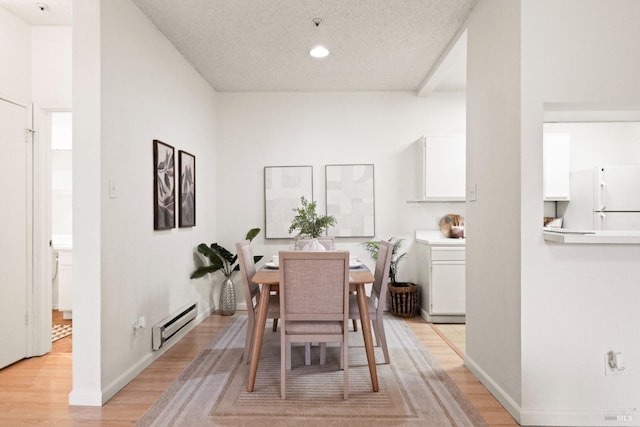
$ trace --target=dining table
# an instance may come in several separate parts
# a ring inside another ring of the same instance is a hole
[[[251,279],[253,283],[261,285],[260,298],[258,306],[258,311],[253,339],[247,391],[253,393],[260,356],[267,318],[269,299],[270,292],[279,290],[280,273],[278,269],[264,267],[255,273]],[[366,266],[362,265],[356,268],[350,269],[349,283],[351,287],[355,288],[360,315],[361,325],[373,392],[378,392],[378,382],[370,318],[366,300],[365,284],[374,283],[374,275]]]

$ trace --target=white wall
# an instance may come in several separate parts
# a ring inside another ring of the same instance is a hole
[[[468,206],[467,278],[468,282],[468,363],[523,425],[637,425],[640,390],[640,343],[637,339],[640,316],[636,306],[640,293],[636,280],[640,271],[640,246],[601,245],[564,245],[544,242],[541,231],[542,203],[542,131],[545,104],[564,104],[597,110],[603,106],[639,110],[640,84],[636,76],[640,70],[640,57],[627,53],[639,50],[640,28],[634,23],[640,15],[640,3],[631,0],[612,2],[601,0],[520,0],[481,0],[474,10],[469,29],[468,135],[470,156],[482,147],[494,148],[499,159],[515,165],[502,167],[488,159],[468,168],[468,183],[476,179],[485,181],[478,189],[479,202]],[[497,204],[500,197],[511,202],[515,219],[507,219],[504,227],[489,233],[489,212],[480,203],[484,193]],[[609,350],[622,351],[627,361],[626,370],[618,376],[604,375],[604,355]],[[488,166],[496,166],[501,183],[488,170]],[[631,415],[632,420],[618,421],[616,415]],[[520,322],[521,334],[510,324]],[[511,182],[520,187],[514,193]]]
[[[571,134],[570,171],[578,171],[588,169],[601,165],[623,165],[640,164],[640,122],[590,122],[586,123],[544,123],[545,132],[567,133]]]
[[[97,405],[107,400],[160,354],[151,352],[151,326],[185,304],[197,301],[201,317],[209,314],[211,286],[206,279],[191,282],[188,277],[194,268],[193,249],[205,235],[215,239],[216,195],[215,92],[129,0],[94,1],[74,5],[74,197],[74,254],[84,254],[74,258],[74,306],[80,306],[73,317],[82,329],[74,341],[74,389],[70,398],[71,403]],[[175,156],[180,148],[195,155],[197,164],[197,227],[159,231],[153,231],[153,139],[158,139],[175,147]],[[144,315],[148,326],[134,334],[133,320]],[[109,180],[116,186],[116,198],[109,198]]]
[[[72,61],[72,31],[71,27],[51,26],[36,26],[31,29],[32,35],[33,53],[32,63],[33,87],[33,103],[40,107],[71,107]]]
[[[438,229],[439,218],[449,213],[464,213],[464,203],[407,204],[407,200],[415,200],[417,178],[414,142],[422,135],[465,134],[465,94],[437,94],[428,98],[420,98],[411,93],[218,93],[218,195],[217,226],[219,242],[228,248],[234,248],[235,242],[242,240],[248,229],[258,226],[263,230],[254,242],[254,253],[269,256],[288,247],[288,240],[264,240],[264,192],[263,171],[264,166],[313,165],[313,198],[318,201],[318,212],[325,212],[325,185],[324,164],[374,163],[375,171],[375,239],[397,236],[408,239],[405,248],[412,255],[400,265],[399,280],[416,281],[415,255],[411,249],[416,229]],[[370,239],[362,238],[338,239],[338,248],[355,250],[365,259],[369,259],[358,243]],[[236,277],[236,296],[242,301],[241,281]],[[201,235],[205,242],[213,241],[211,236]]]
[[[467,336],[465,362],[494,394],[505,397],[500,400],[506,408],[517,408],[521,402],[520,341],[520,235],[521,197],[520,178],[521,170],[520,135],[520,4],[511,0],[480,1],[476,6],[469,21],[468,35],[467,106],[467,187],[477,185],[477,201],[467,203],[466,238],[466,314]]]
[[[13,101],[26,105],[31,102],[31,27],[0,6],[0,64],[4,64],[0,69],[0,97],[7,98]]]
[[[640,57],[628,53],[638,51],[640,44],[640,27],[636,24],[640,13],[640,3],[632,0],[621,0],[614,3],[604,0],[565,0],[561,2],[549,0],[522,1],[522,165],[522,303],[522,411],[524,424],[583,425],[626,425],[630,423],[605,422],[606,412],[640,407],[640,342],[637,338],[640,315],[635,302],[640,300],[637,278],[640,273],[640,247],[609,245],[581,246],[553,244],[543,241],[540,231],[542,180],[542,148],[541,139],[544,103],[620,106],[640,110],[640,83],[637,77],[640,72]],[[626,371],[620,376],[604,376],[604,354],[610,350],[622,351],[628,360]],[[637,424],[640,414],[634,411],[632,424]]]

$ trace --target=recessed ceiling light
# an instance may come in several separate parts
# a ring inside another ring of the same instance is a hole
[[[325,47],[321,45],[318,45],[311,49],[309,53],[312,57],[317,58],[323,58],[329,55],[329,50]]]

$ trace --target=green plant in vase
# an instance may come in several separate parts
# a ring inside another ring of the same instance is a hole
[[[318,215],[316,211],[316,201],[310,202],[303,196],[301,199],[301,207],[295,208],[293,210],[296,214],[292,221],[288,231],[290,233],[298,229],[298,237],[317,238],[324,234],[328,228],[336,225],[336,217],[329,215]]]
[[[399,263],[408,254],[405,252],[400,254],[399,251],[405,239],[394,239],[393,237],[388,240],[392,243],[392,255],[390,264],[388,290],[390,297],[388,300],[392,314],[401,317],[414,317],[417,307],[417,288],[416,284],[408,282],[397,282],[397,276]],[[362,243],[373,259],[377,260],[379,252],[380,241],[370,241]]]
[[[397,283],[396,277],[397,279],[398,266],[400,262],[407,254],[406,252],[399,255],[399,251],[404,242],[404,239],[395,239],[395,241],[393,237],[387,240],[392,243],[392,256],[390,264],[389,279],[391,283]],[[367,242],[363,242],[362,245],[369,253],[372,259],[377,260],[379,251],[380,243],[379,241],[369,241]]]
[[[233,283],[231,277],[234,272],[239,271],[240,267],[238,261],[238,256],[217,243],[212,243],[209,245],[202,243],[197,246],[197,251],[209,260],[209,265],[200,266],[191,274],[190,278],[194,279],[202,277],[210,273],[221,271],[225,278],[222,287],[220,298],[220,314],[225,315],[231,315],[235,313],[235,292]],[[253,228],[246,233],[245,240],[252,241],[259,233],[261,228]],[[254,257],[254,263],[263,258],[260,254]]]

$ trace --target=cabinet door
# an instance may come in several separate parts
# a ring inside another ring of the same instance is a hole
[[[544,161],[543,165],[544,169],[544,201],[570,200],[570,134],[566,133],[544,133],[543,149]]]
[[[437,315],[460,315],[465,314],[465,266],[464,262],[454,261],[448,262],[433,262],[432,265],[430,289],[431,291],[430,314]]]
[[[442,136],[426,137],[421,141],[423,150],[421,157],[423,168],[421,176],[422,184],[422,199],[436,201],[464,201],[466,189],[466,149],[464,136],[453,135],[451,136]]]
[[[59,251],[58,260],[58,307],[59,311],[67,312],[68,315],[72,310],[72,251],[62,250],[64,251]]]

